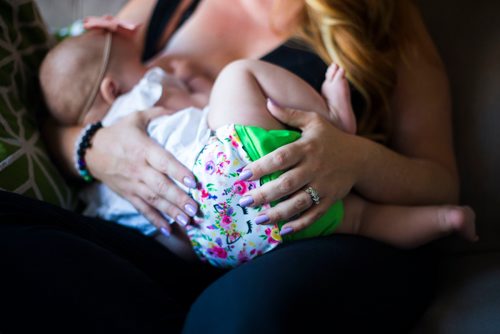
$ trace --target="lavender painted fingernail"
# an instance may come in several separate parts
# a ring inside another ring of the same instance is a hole
[[[281,228],[280,235],[283,236],[287,235],[293,232],[294,231],[293,228],[289,227],[286,227],[282,229]]]
[[[184,207],[185,211],[190,215],[188,216],[194,217],[196,215],[197,211],[197,210],[194,206],[190,204],[186,204]]]
[[[269,221],[269,217],[266,215],[261,215],[259,216],[254,219],[254,223],[258,225],[265,223]]]
[[[253,173],[249,170],[244,170],[239,176],[239,180],[242,181],[250,179],[253,175]]]
[[[250,205],[255,202],[251,196],[245,196],[240,199],[239,204],[240,206],[245,207]]]
[[[168,236],[169,238],[171,234],[170,233],[166,228],[162,227],[161,226],[160,231],[164,236],[168,238]]]
[[[186,186],[190,188],[196,188],[197,184],[196,184],[195,180],[190,177],[184,177],[183,181]]]
[[[187,216],[183,214],[179,214],[176,218],[176,220],[182,224],[182,225],[186,226],[188,223],[188,218]]]

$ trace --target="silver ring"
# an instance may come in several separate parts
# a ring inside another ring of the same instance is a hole
[[[314,204],[317,205],[320,203],[320,198],[319,194],[315,189],[310,186],[309,187],[305,189],[305,191],[310,197]]]

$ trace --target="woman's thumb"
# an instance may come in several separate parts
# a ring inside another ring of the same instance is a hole
[[[162,107],[152,107],[154,108],[147,109],[143,111],[142,112],[142,113],[146,120],[146,124],[149,124],[150,121],[156,118],[164,115],[168,115],[173,113],[173,111]]]
[[[302,129],[306,127],[310,122],[315,115],[314,112],[305,111],[292,108],[287,108],[280,106],[277,102],[270,98],[267,98],[267,108],[272,115],[278,120],[283,123],[291,127]]]

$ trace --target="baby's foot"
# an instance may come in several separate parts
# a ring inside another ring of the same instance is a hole
[[[448,207],[441,208],[438,213],[441,226],[445,232],[457,232],[465,239],[469,241],[474,242],[478,240],[479,238],[476,233],[475,218],[475,214],[471,208],[467,206],[446,206]]]
[[[329,67],[325,75],[325,80],[322,86],[322,93],[327,101],[330,115],[334,123],[347,133],[354,134],[356,133],[356,120],[352,109],[349,86],[348,82],[346,79],[344,70],[335,64],[329,65]]]

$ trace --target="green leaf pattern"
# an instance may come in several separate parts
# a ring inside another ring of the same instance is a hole
[[[49,202],[65,208],[74,208],[76,201],[75,194],[67,184],[49,158],[40,136],[37,120],[36,113],[43,110],[37,78],[38,68],[49,47],[53,41],[48,34],[35,2],[31,0],[0,0],[0,189],[14,192]]]

